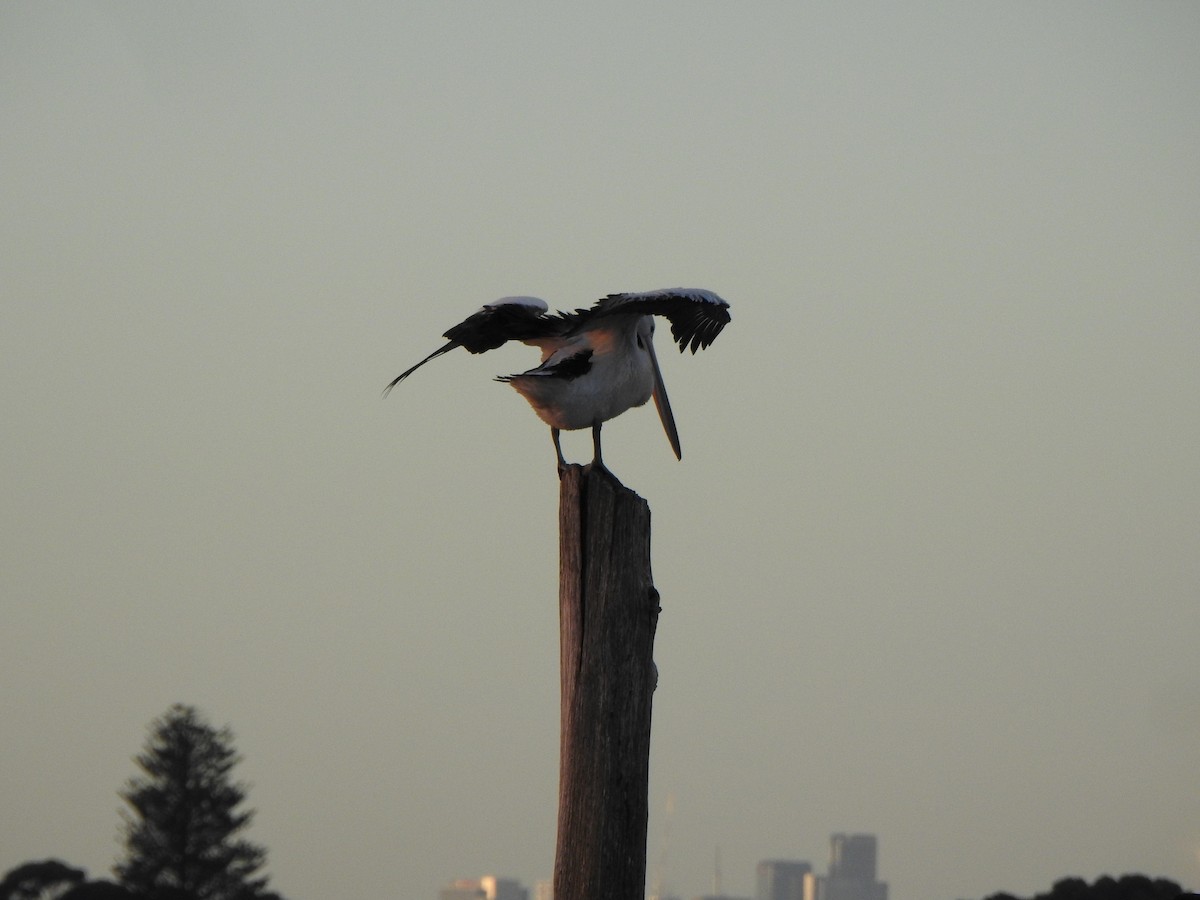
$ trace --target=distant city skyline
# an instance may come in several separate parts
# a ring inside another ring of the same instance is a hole
[[[439,890],[437,900],[530,900],[530,891],[521,884],[518,879],[494,875],[485,875],[475,878],[457,878]]]
[[[878,840],[875,834],[838,832],[830,836],[828,870],[825,876],[817,875],[808,861],[796,859],[765,859],[758,862],[754,873],[755,889],[753,900],[888,900],[887,884],[877,880]],[[531,891],[514,878],[488,875],[477,877],[458,877],[439,890],[438,900],[531,900]],[[724,892],[718,848],[714,855],[713,893],[698,895],[691,900],[752,900]],[[552,880],[536,881],[532,891],[532,900],[552,900]],[[674,893],[655,894],[653,885],[647,883],[647,900],[684,900]]]

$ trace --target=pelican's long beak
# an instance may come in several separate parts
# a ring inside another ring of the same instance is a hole
[[[654,349],[653,343],[648,343],[650,361],[652,365],[654,380],[653,398],[661,421],[665,430],[673,451],[677,458],[681,460],[681,449],[678,433],[661,373]]]

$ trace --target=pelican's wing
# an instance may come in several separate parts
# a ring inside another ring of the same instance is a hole
[[[422,365],[457,347],[463,347],[472,353],[480,353],[500,347],[509,340],[532,340],[549,337],[562,332],[565,327],[564,320],[558,316],[547,316],[547,304],[539,298],[516,296],[502,298],[482,307],[468,318],[447,330],[443,336],[449,340],[446,344],[395,378],[384,390],[385,395],[400,382]]]
[[[538,298],[519,296],[502,298],[484,306],[470,317],[445,332],[444,337],[473,353],[480,353],[500,347],[509,340],[522,341],[550,336],[559,332],[562,327],[557,317],[547,315],[548,309],[547,304]]]
[[[494,380],[507,383],[519,378],[529,377],[573,380],[586,374],[591,370],[593,351],[590,347],[581,350],[577,350],[556,354],[535,368],[515,375],[497,376]]]
[[[662,315],[670,321],[672,337],[679,345],[680,351],[690,348],[692,352],[710,345],[730,320],[729,304],[715,293],[704,289],[675,288],[644,292],[611,294],[602,299],[588,312],[595,317],[624,314],[643,315]]]

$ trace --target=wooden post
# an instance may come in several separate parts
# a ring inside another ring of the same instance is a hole
[[[604,469],[570,465],[562,475],[560,489],[560,583],[561,749],[557,846],[553,888],[555,900],[643,900],[645,891],[649,756],[652,695],[658,677],[651,657],[659,607],[650,569],[650,513],[648,504]]]

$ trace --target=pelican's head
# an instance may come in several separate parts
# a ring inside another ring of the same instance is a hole
[[[644,351],[653,352],[653,344],[652,344],[655,327],[654,315],[643,315],[638,320],[635,329],[635,339],[638,349]]]

